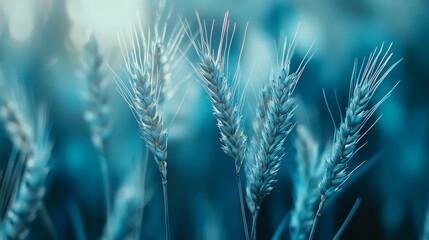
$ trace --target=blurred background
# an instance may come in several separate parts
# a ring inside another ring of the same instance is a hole
[[[335,101],[335,91],[343,110],[347,102],[350,78],[355,58],[362,59],[378,46],[393,44],[394,61],[404,58],[381,86],[377,94],[378,99],[400,81],[392,96],[381,106],[376,115],[384,114],[379,122],[366,137],[368,144],[353,160],[353,166],[367,159],[366,164],[325,210],[319,226],[317,235],[319,239],[331,239],[341,225],[357,197],[362,197],[362,204],[343,235],[343,239],[419,239],[422,233],[425,213],[429,200],[429,157],[427,149],[429,145],[429,13],[429,0],[347,0],[343,1],[247,0],[169,0],[166,5],[173,6],[172,21],[186,20],[195,31],[197,26],[195,12],[208,21],[215,19],[219,26],[225,12],[229,10],[232,21],[237,22],[236,41],[231,48],[231,63],[236,63],[247,22],[249,25],[241,65],[241,92],[245,95],[243,110],[246,124],[250,127],[254,112],[255,94],[273,69],[276,61],[276,43],[283,36],[293,36],[299,24],[293,68],[297,66],[313,42],[317,52],[305,70],[296,92],[301,105],[313,109],[320,143],[326,144],[332,141],[334,127],[325,104],[322,91],[324,89],[336,120],[341,120]],[[115,89],[112,70],[121,74],[122,57],[117,38],[120,29],[141,20],[143,27],[152,25],[158,2],[145,0],[0,0],[0,67],[7,81],[21,81],[36,104],[47,103],[51,110],[52,138],[55,143],[53,158],[53,170],[49,180],[49,190],[45,200],[47,210],[61,239],[76,239],[71,219],[77,211],[81,214],[87,239],[97,239],[103,231],[105,218],[97,153],[91,142],[90,133],[83,116],[86,106],[82,94],[85,88],[83,47],[92,32],[96,36],[104,62],[105,76],[110,79],[109,91],[114,127],[108,142],[108,163],[115,192],[131,164],[144,150],[144,145],[131,111]],[[178,114],[170,126],[168,158],[171,223],[173,239],[244,239],[233,161],[220,148],[219,135],[208,98],[194,75],[185,81],[174,79],[178,89],[174,97],[167,102],[163,111],[168,124]],[[294,160],[293,132],[286,142],[286,153],[275,188],[263,203],[257,232],[259,239],[270,239],[284,217],[293,206],[291,174],[296,168]],[[143,220],[143,239],[164,239],[162,190],[155,161],[150,161],[148,178],[150,197]],[[8,161],[12,146],[4,128],[0,128],[0,161]],[[28,239],[51,239],[39,218],[32,225]],[[192,74],[192,67],[185,60],[184,75]],[[192,48],[188,57],[191,62],[195,60]],[[287,228],[281,239],[289,239]]]

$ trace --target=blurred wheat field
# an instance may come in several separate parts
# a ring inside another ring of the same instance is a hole
[[[75,0],[0,0],[0,209],[1,239],[348,239],[429,239],[429,189],[428,185],[429,155],[426,147],[429,142],[429,71],[427,67],[429,30],[428,1],[326,1],[220,1],[170,0],[163,1]]]

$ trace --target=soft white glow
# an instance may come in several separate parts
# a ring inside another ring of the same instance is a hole
[[[33,22],[30,16],[31,15],[23,14],[21,15],[17,15],[17,17],[10,18],[9,21],[9,30],[10,34],[15,40],[19,41],[23,41],[30,37],[34,27]]]
[[[90,1],[86,0],[67,0],[67,12],[72,24],[72,29],[70,35],[72,41],[75,46],[80,46],[87,40],[89,33],[94,33],[102,48],[117,44],[117,34],[122,26],[124,27],[131,23],[136,21],[141,5],[142,7],[141,1],[135,0],[94,0]]]
[[[22,0],[16,0],[14,1],[7,1],[3,2],[2,6],[3,8],[3,12],[8,20],[8,26],[10,34],[12,38],[18,41],[24,41],[30,37],[34,27],[33,12],[32,4]]]

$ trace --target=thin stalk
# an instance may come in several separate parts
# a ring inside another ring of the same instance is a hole
[[[313,223],[311,231],[309,238],[309,240],[312,240],[314,237],[318,222],[321,216],[321,212],[324,206],[326,199],[327,198],[323,195],[322,195],[320,203],[314,220]]]
[[[111,200],[110,198],[111,194],[109,178],[109,174],[107,164],[104,150],[100,150],[99,153],[99,159],[98,157],[100,167],[102,182],[104,195],[105,201],[106,213],[106,217],[107,215],[108,217],[111,212]]]
[[[242,217],[244,228],[244,229],[246,240],[249,240],[249,235],[247,222],[246,217],[244,204],[243,193],[242,187],[240,174],[238,172],[237,174],[237,180],[238,188],[239,192],[240,202]]]
[[[164,178],[162,183],[163,189],[164,205],[165,217],[165,221],[166,235],[166,239],[168,240],[170,239],[170,235],[169,218],[168,201],[167,184],[167,180],[165,179]]]
[[[333,240],[339,240],[341,236],[352,219],[357,210],[361,203],[362,199],[360,198],[358,198],[355,202],[353,206],[345,220],[340,228],[334,237]]]
[[[81,210],[79,208],[78,204],[73,200],[72,200],[68,202],[68,211],[71,219],[71,223],[74,230],[75,239],[78,240],[87,240],[85,232],[85,226],[84,228],[83,218],[81,214]]]
[[[143,168],[144,166],[143,173],[143,182],[142,186],[143,188],[143,192],[146,193],[146,176],[148,171],[148,165],[150,154],[150,150],[146,147],[145,157],[144,159]],[[142,210],[141,219],[140,232],[139,230],[140,238],[138,239],[141,239],[143,234],[142,235],[142,230],[141,226],[143,225],[144,211],[144,207]],[[145,194],[144,198],[146,198],[146,194]]]
[[[58,240],[60,239],[58,234],[53,223],[51,218],[45,205],[46,204],[42,204],[40,209],[40,213],[39,216],[43,224],[46,228],[48,232],[50,237],[54,240]]]
[[[250,239],[252,240],[257,236],[255,235],[256,229],[257,220],[259,213],[260,206],[256,206],[254,211],[253,216],[251,232]]]

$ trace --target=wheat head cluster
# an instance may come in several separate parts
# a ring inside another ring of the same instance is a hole
[[[209,99],[219,132],[219,139],[226,158],[231,158],[235,169],[241,216],[242,238],[248,240],[258,239],[258,225],[260,213],[264,211],[263,201],[276,187],[279,171],[285,161],[294,161],[297,166],[292,175],[293,206],[288,215],[286,223],[278,226],[272,239],[279,239],[284,232],[292,239],[317,239],[318,224],[325,208],[343,188],[348,180],[365,162],[354,157],[365,145],[365,136],[379,120],[377,110],[389,97],[398,84],[397,79],[386,83],[391,90],[379,95],[377,90],[400,61],[394,60],[390,45],[382,44],[361,61],[356,60],[351,74],[348,101],[343,113],[340,108],[341,120],[337,123],[331,141],[325,142],[317,136],[309,116],[311,112],[300,109],[295,91],[301,80],[309,63],[316,52],[314,44],[309,46],[307,52],[301,60],[293,61],[298,31],[291,37],[286,37],[278,43],[277,64],[257,92],[257,105],[253,115],[249,118],[245,113],[246,99],[239,90],[242,73],[240,66],[247,29],[245,25],[237,57],[230,59],[231,49],[236,47],[236,23],[231,22],[228,11],[220,24],[203,19],[196,13],[196,26],[181,18],[176,19],[162,0],[151,26],[133,25],[127,26],[119,31],[117,47],[122,54],[122,66],[118,69],[109,65],[101,52],[96,38],[92,35],[83,48],[84,76],[85,86],[82,96],[86,108],[83,114],[93,145],[97,152],[106,218],[100,239],[141,239],[142,219],[149,196],[147,177],[149,161],[153,160],[158,168],[162,191],[164,211],[165,239],[174,239],[178,237],[170,229],[170,217],[169,208],[175,208],[175,202],[168,198],[169,174],[176,170],[169,167],[168,148],[170,123],[163,111],[164,106],[179,88],[182,81],[197,81]],[[51,155],[56,140],[50,135],[49,104],[36,104],[18,80],[3,76],[0,82],[0,118],[13,146],[7,167],[1,171],[0,206],[1,239],[24,239],[28,236],[31,224],[38,215],[46,214],[44,198],[48,190],[48,181],[55,181],[50,175],[54,159]],[[118,93],[129,107],[139,128],[144,143],[143,156],[136,159],[117,189],[113,189],[111,171],[106,148],[115,124],[111,115],[112,104],[107,90],[109,79],[113,79]],[[362,201],[359,197],[333,239],[339,239]],[[422,239],[429,239],[429,210],[424,231]],[[285,150],[290,141],[297,152],[294,157]],[[183,73],[185,65],[190,66],[189,72]],[[293,131],[294,140],[288,139]],[[246,127],[246,122],[251,122],[251,127]],[[331,111],[328,103],[326,111]]]

